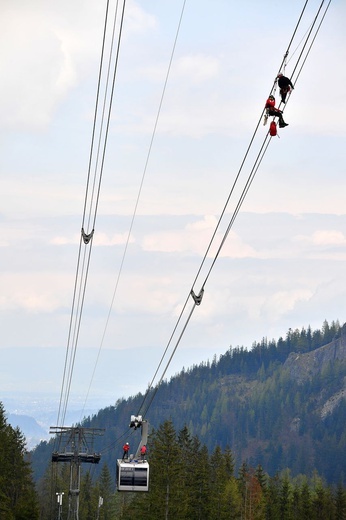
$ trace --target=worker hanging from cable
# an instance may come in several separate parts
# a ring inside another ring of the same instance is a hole
[[[280,89],[281,101],[286,104],[286,97],[289,92],[294,89],[294,87],[290,79],[282,74],[281,72],[277,77],[278,85]]]
[[[275,99],[273,95],[270,95],[266,102],[265,106],[267,115],[270,116],[278,117],[279,121],[279,128],[283,128],[289,125],[284,121],[282,113],[282,111],[275,107]]]

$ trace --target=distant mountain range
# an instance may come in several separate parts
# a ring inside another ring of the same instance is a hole
[[[55,425],[57,414],[56,404],[52,401],[45,399],[43,403],[36,401],[36,404],[31,400],[29,405],[22,396],[18,396],[12,399],[10,411],[7,415],[7,420],[12,427],[19,427],[21,431],[25,436],[27,449],[31,450],[42,441],[48,441],[51,437],[49,431],[50,427]],[[70,424],[75,424],[80,422],[81,418],[92,413],[96,413],[97,409],[84,411],[78,408],[69,411],[66,415],[66,421]],[[78,402],[76,406],[82,406]],[[9,399],[5,400],[9,404]],[[27,413],[23,412],[26,408]]]
[[[25,436],[28,450],[34,448],[40,441],[49,439],[49,435],[46,430],[46,429],[39,425],[37,421],[32,417],[27,415],[9,414],[7,416],[8,423],[13,427],[19,427]]]

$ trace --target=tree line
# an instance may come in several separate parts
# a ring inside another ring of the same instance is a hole
[[[316,472],[309,476],[300,475],[293,478],[288,469],[269,477],[261,465],[252,468],[247,462],[243,462],[236,473],[233,452],[228,448],[223,450],[217,445],[211,455],[196,435],[192,437],[186,426],[177,432],[171,420],[166,420],[150,436],[149,448],[150,480],[149,493],[117,492],[107,464],[103,465],[100,476],[93,482],[91,470],[83,473],[80,498],[80,520],[163,520],[279,520],[340,520],[346,518],[346,490],[340,482],[337,486],[328,486]],[[50,495],[49,471],[39,486],[41,509],[40,520],[48,520],[56,518],[47,499]],[[68,495],[68,467],[63,463],[56,482],[59,490]],[[67,518],[67,497],[62,512],[62,518]]]
[[[292,477],[289,468],[270,476],[262,465],[252,466],[244,460],[237,470],[233,450],[227,447],[223,449],[217,444],[211,453],[197,436],[191,434],[187,426],[177,431],[172,420],[168,419],[150,433],[148,445],[148,459],[150,466],[150,484],[148,493],[127,493],[117,492],[112,472],[107,463],[103,463],[99,474],[94,473],[95,466],[82,472],[79,516],[80,520],[162,520],[227,520],[305,520],[342,520],[346,518],[346,490],[341,480],[336,486],[328,485],[315,470],[309,475],[302,474]],[[7,423],[4,408],[0,402],[0,520],[50,520],[58,518],[57,492],[63,495],[61,518],[66,520],[68,513],[70,466],[65,463],[49,463],[45,474],[35,486],[32,479],[30,463],[26,458],[25,439],[18,428],[14,429]]]

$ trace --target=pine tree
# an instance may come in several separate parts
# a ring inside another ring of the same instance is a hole
[[[179,458],[179,465],[180,485],[178,489],[178,498],[180,502],[181,513],[181,520],[185,519],[190,520],[190,515],[194,513],[189,508],[188,504],[194,491],[194,464],[195,456],[192,450],[192,439],[186,426],[178,432]]]
[[[302,520],[311,520],[312,516],[311,497],[311,495],[309,487],[307,482],[306,479],[305,479],[301,487],[300,494],[300,514],[299,518]]]
[[[200,448],[197,438],[195,438],[194,442],[199,445],[193,450],[196,454],[194,469],[194,482],[195,486],[194,491],[190,505],[190,510],[194,511],[194,518],[197,520],[203,520],[209,518],[210,500],[210,466],[208,450],[205,445]]]
[[[7,422],[4,407],[0,401],[0,496],[1,500],[0,504],[0,520],[36,520],[39,514],[37,497],[32,477],[30,464],[25,459],[26,454],[25,445],[25,439],[19,428],[12,428]]]
[[[239,511],[241,500],[241,496],[239,492],[236,480],[233,475],[234,471],[234,459],[231,451],[228,447],[223,454],[219,445],[216,447],[210,458],[210,487],[209,510],[209,517],[211,520],[218,519],[228,519],[233,517],[235,510]]]
[[[280,497],[279,499],[280,503],[280,520],[290,520],[291,504],[291,486],[290,482],[289,475],[286,473],[281,480]]]
[[[330,489],[324,486],[321,478],[316,474],[314,474],[313,479],[313,490],[311,494],[311,498],[312,520],[333,520],[335,517],[335,510],[333,502],[333,498]]]
[[[179,494],[178,490],[181,483],[180,478],[180,451],[176,436],[175,430],[171,420],[166,420],[151,436],[150,475],[151,475],[150,492],[148,496],[149,507],[151,518],[161,518],[165,520],[172,520],[180,517],[182,510],[181,504],[177,498]]]
[[[53,487],[53,483],[57,481],[57,473],[58,465],[50,463],[47,467],[46,471],[44,475],[39,481],[37,485],[37,490],[39,498],[40,510],[40,520],[48,520],[54,516],[56,504],[55,486]]]
[[[240,491],[239,491],[237,479],[233,476],[231,476],[226,483],[224,489],[222,497],[222,516],[219,518],[223,518],[231,520],[237,520],[241,517],[242,499]]]
[[[346,492],[341,483],[339,483],[336,490],[335,495],[335,519],[338,520],[346,520]]]
[[[266,492],[266,500],[265,507],[266,517],[265,515],[266,520],[277,520],[280,516],[280,489],[281,483],[278,475],[277,475],[269,479]]]
[[[111,520],[114,515],[115,504],[114,495],[113,489],[114,489],[113,481],[107,464],[105,463],[102,468],[99,480],[99,483],[97,491],[98,498],[102,496],[103,502],[100,508],[100,514],[99,516],[100,520]]]
[[[25,459],[26,454],[25,445],[25,439],[19,428],[12,428],[7,422],[4,407],[0,401],[0,492],[1,502],[0,517],[7,520],[12,518],[26,520],[35,520],[38,516],[38,508],[37,497],[34,486],[30,464]]]
[[[206,448],[202,449],[200,442],[196,436],[192,439],[186,426],[178,433],[178,442],[180,450],[180,484],[181,488],[180,492],[182,504],[185,510],[181,512],[182,519],[191,520],[201,520],[206,517],[208,508],[209,484],[209,458]]]
[[[97,504],[94,497],[93,492],[93,485],[90,473],[90,471],[86,471],[82,477],[81,481],[81,485],[79,507],[79,516],[85,520],[94,520],[96,516],[97,512]]]

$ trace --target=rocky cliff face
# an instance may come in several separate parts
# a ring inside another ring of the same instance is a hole
[[[292,353],[290,354],[284,364],[284,367],[289,371],[291,378],[302,384],[306,379],[310,379],[320,372],[329,364],[338,360],[346,362],[346,336],[342,336],[341,338],[336,339],[330,343],[316,350],[304,354]]]
[[[284,364],[284,367],[289,371],[290,377],[300,383],[312,378],[337,361],[346,363],[346,335],[336,339],[330,343],[314,351],[302,354],[291,353]],[[340,380],[339,388],[335,393],[326,399],[322,391],[320,397],[317,407],[322,419],[325,419],[337,407],[341,400],[346,398],[346,377]]]

